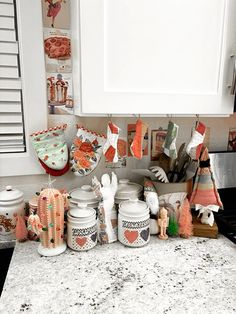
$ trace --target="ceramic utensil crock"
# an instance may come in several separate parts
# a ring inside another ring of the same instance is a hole
[[[150,236],[150,220],[149,209],[146,203],[137,199],[134,200],[124,201],[120,203],[119,207],[118,224],[118,238],[120,242],[127,246],[134,247],[139,247],[143,246],[149,242]]]
[[[24,216],[25,212],[25,208],[24,210],[25,205],[23,197],[23,192],[20,191],[16,189],[14,189],[10,186],[6,186],[5,190],[1,191],[0,194],[0,241],[8,241],[15,240],[15,232],[14,234],[16,223],[16,218],[18,214],[20,214]]]
[[[97,243],[97,230],[96,211],[93,209],[86,206],[86,204],[81,204],[76,208],[74,208],[69,211],[67,215],[67,243],[70,248],[77,251],[86,251],[93,248]]]

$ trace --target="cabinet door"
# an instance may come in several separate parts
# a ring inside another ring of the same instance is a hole
[[[236,0],[230,0],[80,0],[81,71],[81,82],[82,114],[182,114],[230,114],[233,110],[233,97],[228,86],[232,79],[232,70],[234,59],[229,56],[235,52],[236,46]]]

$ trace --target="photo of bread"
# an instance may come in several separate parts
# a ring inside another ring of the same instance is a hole
[[[70,58],[71,56],[71,49],[70,38],[66,37],[62,37],[58,36],[59,37],[50,37],[44,40],[44,46],[45,52],[49,58],[64,59]]]

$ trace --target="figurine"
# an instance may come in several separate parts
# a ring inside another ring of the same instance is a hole
[[[117,240],[117,213],[114,206],[114,199],[117,189],[118,185],[117,176],[112,171],[112,176],[111,180],[109,174],[104,174],[101,179],[101,184],[95,176],[92,180],[92,184],[94,188],[95,194],[102,197],[102,201],[99,204],[98,212],[99,223],[98,239],[102,244],[107,243],[111,243]]]
[[[164,207],[162,207],[159,212],[159,216],[160,218],[158,220],[158,224],[160,228],[160,231],[159,238],[164,240],[168,239],[168,235],[166,234],[166,230],[169,224],[169,218],[167,214],[168,212],[166,208]]]
[[[64,200],[62,195],[59,190],[55,189],[50,186],[50,187],[43,190],[40,194],[38,202],[38,210],[37,208],[39,218],[42,225],[42,230],[40,233],[40,244],[38,248],[39,255],[50,256],[54,256],[63,253],[66,249],[66,245],[63,238],[64,230]]]
[[[202,213],[201,222],[203,224],[208,224],[212,227],[214,223],[214,216],[213,212],[218,212],[219,208],[219,206],[217,205],[212,205],[204,206],[197,204],[195,206],[196,211],[197,210],[199,210],[198,218]]]
[[[156,192],[148,192],[146,198],[146,202],[147,204],[150,209],[151,214],[150,217],[150,233],[151,235],[156,234],[158,234],[159,230],[158,222],[157,220],[159,208],[159,203],[158,196]]]

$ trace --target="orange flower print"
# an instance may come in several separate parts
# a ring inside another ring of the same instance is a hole
[[[91,164],[89,160],[88,160],[84,157],[85,158],[81,158],[79,161],[79,164],[81,168],[88,169],[91,167]]]
[[[80,150],[85,152],[89,152],[93,151],[93,145],[92,147],[91,143],[87,142],[83,142],[80,147]]]
[[[45,161],[47,161],[49,157],[48,155],[45,155],[43,159]]]
[[[82,143],[82,141],[78,138],[76,138],[73,142],[75,146],[80,147]]]
[[[93,151],[86,153],[86,157],[87,155],[90,159],[91,158],[95,156],[95,152]]]
[[[85,153],[81,151],[78,149],[77,148],[74,152],[74,156],[73,154],[74,158],[75,161],[81,160],[80,159],[85,157]]]

